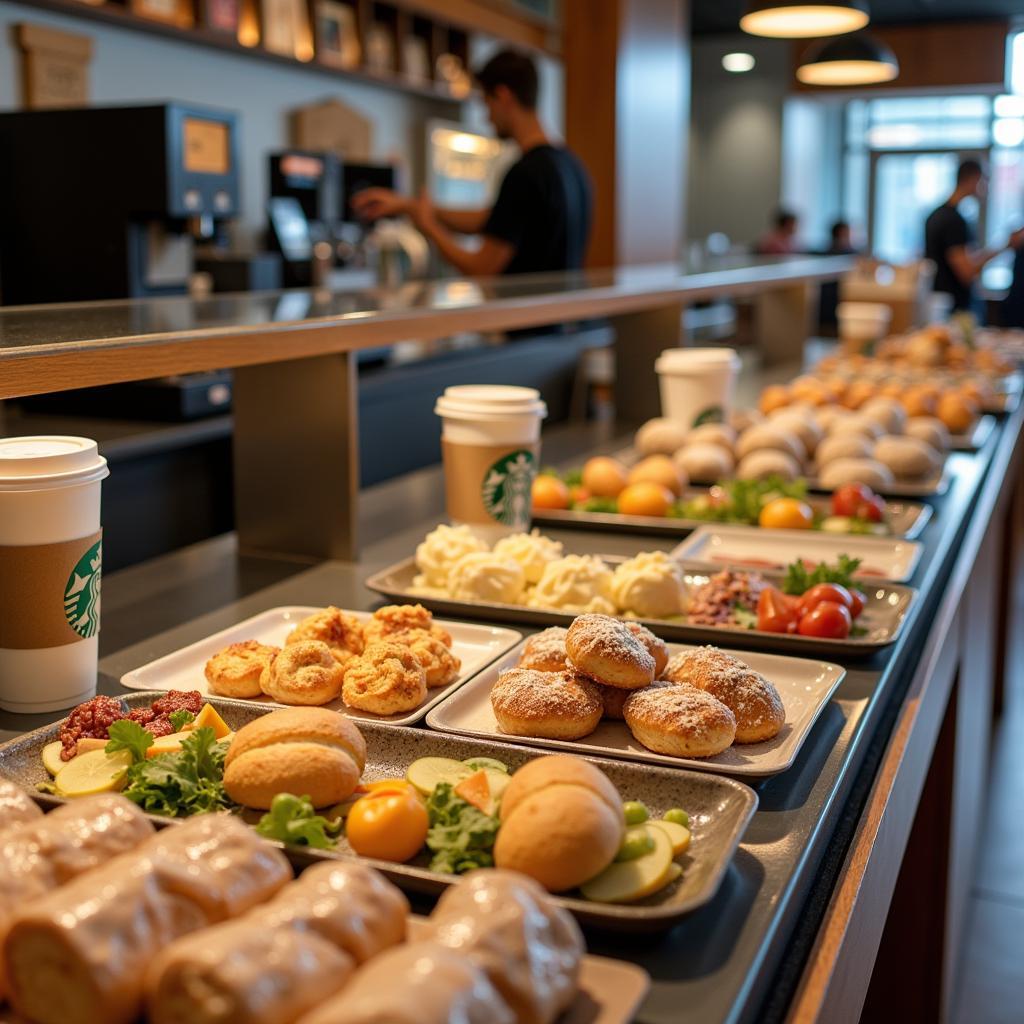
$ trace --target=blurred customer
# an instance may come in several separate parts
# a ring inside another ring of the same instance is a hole
[[[504,176],[495,205],[491,209],[445,210],[435,208],[425,190],[416,198],[404,197],[385,189],[367,189],[353,197],[352,203],[358,215],[369,220],[406,214],[455,269],[470,276],[573,270],[582,266],[590,230],[592,201],[589,177],[579,160],[566,147],[552,144],[537,115],[538,77],[535,62],[525,54],[507,49],[496,54],[476,74],[491,123],[499,139],[515,141],[522,155]],[[458,244],[452,233],[482,235],[483,242],[475,251]]]
[[[839,281],[826,281],[821,284],[819,303],[819,321],[824,333],[831,335],[837,332],[838,325],[837,310],[839,299]],[[834,222],[830,229],[830,240],[826,255],[855,255],[858,251],[853,244],[851,226],[847,221],[840,219]]]
[[[858,252],[852,241],[852,233],[850,224],[844,220],[837,220],[832,225],[830,231],[830,244],[827,252],[831,255],[851,255]]]
[[[762,236],[757,243],[755,250],[758,254],[769,255],[782,255],[797,252],[797,243],[798,221],[797,215],[791,211],[783,208],[776,213],[772,229]]]
[[[925,256],[936,264],[934,291],[949,294],[953,300],[952,309],[980,313],[981,309],[975,294],[974,284],[987,263],[1007,248],[1016,246],[1024,242],[1024,230],[1014,232],[1006,246],[977,249],[974,230],[957,208],[968,197],[984,198],[987,188],[987,171],[977,160],[967,159],[960,164],[957,174],[956,187],[950,197],[928,217],[925,226]]]
[[[1013,275],[1010,287],[1002,304],[1000,316],[1000,326],[1024,329],[1024,240],[1019,240],[1015,247],[1015,255],[1013,265]],[[1013,238],[1019,238],[1020,232],[1016,232]]]

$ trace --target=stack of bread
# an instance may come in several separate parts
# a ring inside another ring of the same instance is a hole
[[[773,684],[740,660],[714,647],[697,648],[670,658],[666,645],[645,627],[606,616],[591,614],[578,617],[567,630],[552,628],[535,635],[525,645],[519,666],[500,675],[491,692],[491,705],[500,730],[506,734],[555,739],[581,739],[594,731],[603,718],[624,720],[636,740],[652,751],[672,756],[705,757],[717,755],[734,743],[758,743],[774,738],[786,720],[782,700]]]
[[[386,606],[377,610],[366,623],[332,605],[299,622],[288,636],[283,649],[251,640],[233,644],[216,654],[206,663],[205,674],[211,693],[234,698],[256,698],[266,696],[284,705],[324,705],[340,697],[348,707],[383,716],[406,713],[420,707],[430,689],[447,686],[458,678],[461,661],[452,651],[452,636],[433,621],[431,613],[419,604]]]

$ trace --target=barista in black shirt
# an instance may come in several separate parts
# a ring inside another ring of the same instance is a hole
[[[538,79],[535,63],[527,56],[507,49],[494,56],[476,73],[491,122],[499,138],[514,140],[522,154],[505,176],[493,208],[475,210],[444,210],[435,208],[424,191],[418,198],[406,198],[384,189],[368,189],[354,196],[351,203],[358,215],[369,220],[406,213],[449,263],[462,273],[471,276],[572,270],[582,266],[590,230],[592,197],[589,179],[580,161],[567,149],[550,142],[536,114]],[[453,233],[482,235],[482,243],[477,250],[466,249],[454,239]]]
[[[956,188],[948,200],[929,215],[925,225],[925,256],[934,262],[936,267],[934,291],[949,294],[953,297],[953,310],[973,310],[975,302],[973,285],[987,263],[1006,248],[1014,247],[1024,241],[1024,231],[1014,232],[1007,246],[985,249],[976,249],[974,231],[956,207],[969,196],[984,198],[987,182],[985,170],[978,161],[969,159],[962,162],[958,170]]]

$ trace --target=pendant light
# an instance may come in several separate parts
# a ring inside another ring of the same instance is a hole
[[[805,84],[819,86],[856,86],[889,82],[898,77],[899,65],[894,52],[885,44],[865,33],[860,32],[824,41],[811,47],[796,72],[798,80]]]
[[[814,0],[808,3],[797,0],[748,0],[740,24],[741,29],[749,34],[775,38],[811,38],[835,35],[856,31],[866,26],[870,20],[865,0]]]

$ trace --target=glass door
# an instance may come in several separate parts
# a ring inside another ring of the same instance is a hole
[[[900,264],[922,257],[924,245],[924,224],[929,214],[951,194],[955,186],[957,168],[963,159],[974,158],[987,163],[988,151],[918,151],[872,152],[869,201],[871,250],[879,259]],[[978,241],[985,239],[985,204],[967,199],[959,210],[974,227]]]

